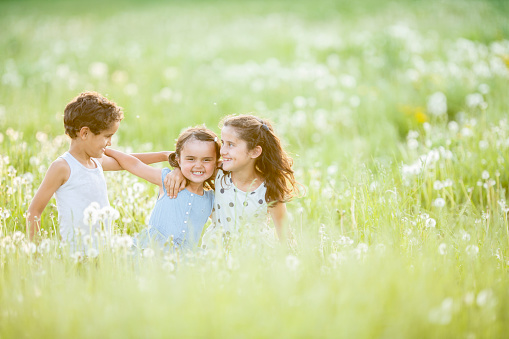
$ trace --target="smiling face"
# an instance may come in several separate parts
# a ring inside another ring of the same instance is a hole
[[[240,138],[234,127],[228,126],[224,126],[221,131],[221,139],[222,145],[221,150],[221,154],[223,162],[223,170],[227,171],[236,172],[246,169],[254,168],[256,159],[259,155],[259,152],[256,148],[252,150],[248,150],[247,142]]]
[[[178,158],[178,162],[183,175],[185,177],[191,182],[196,183],[200,183],[202,184],[213,175],[216,165],[216,151],[214,142],[192,139],[187,141],[186,141],[181,150]]]
[[[86,140],[85,138],[86,146],[86,152],[88,156],[95,158],[101,158],[104,153],[106,147],[111,145],[111,137],[115,134],[119,127],[120,121],[116,121],[107,129],[102,131],[98,134],[95,134],[89,130],[86,131]]]

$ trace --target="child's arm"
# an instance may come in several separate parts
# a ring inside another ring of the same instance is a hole
[[[182,174],[180,168],[176,168],[166,175],[164,182],[167,191],[167,195],[171,198],[176,198],[178,193],[183,190],[186,186],[186,178]]]
[[[68,179],[70,175],[70,167],[64,159],[56,159],[50,166],[27,211],[27,222],[26,226],[29,239],[32,241],[40,228],[40,221],[42,213],[53,195],[59,187],[63,185]]]
[[[137,158],[128,154],[118,151],[107,148],[105,154],[113,159],[124,169],[135,175],[148,181],[159,186],[162,186],[161,179],[161,169],[153,168],[145,164]]]
[[[278,203],[274,206],[269,208],[269,212],[271,216],[274,223],[279,240],[282,242],[286,239],[286,232],[287,214],[286,203]]]
[[[145,164],[150,164],[154,163],[167,161],[169,156],[171,152],[167,151],[160,152],[135,153],[129,154],[138,159]],[[105,154],[102,158],[98,159],[100,161],[104,171],[116,171],[124,169],[115,158],[109,156]]]

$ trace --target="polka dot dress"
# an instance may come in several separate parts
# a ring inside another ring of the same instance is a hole
[[[263,183],[257,187],[255,183],[252,191],[245,192],[240,190],[234,185],[230,175],[225,175],[222,170],[218,170],[215,180],[216,189],[215,194],[215,200],[212,212],[212,228],[219,226],[223,227],[225,231],[237,231],[240,226],[248,224],[261,226],[267,224],[267,204],[265,200],[266,188],[265,184]]]

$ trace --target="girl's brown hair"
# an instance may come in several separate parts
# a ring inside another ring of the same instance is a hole
[[[267,189],[265,198],[268,203],[282,203],[287,202],[297,194],[298,190],[296,181],[294,177],[293,164],[293,159],[286,153],[281,144],[281,140],[277,137],[271,124],[268,120],[263,120],[252,115],[241,115],[237,116],[227,116],[221,121],[221,126],[230,126],[235,128],[239,138],[246,141],[248,149],[251,150],[258,146],[262,147],[262,154],[256,159],[255,166],[255,170],[264,178]]]
[[[203,126],[197,126],[192,128],[188,128],[181,133],[178,138],[176,142],[175,148],[175,152],[172,152],[169,156],[169,162],[171,166],[175,168],[179,168],[179,164],[177,160],[180,156],[185,143],[192,140],[196,140],[209,142],[213,142],[215,147],[216,157],[216,164],[219,159],[220,155],[220,150],[221,146],[217,136],[214,132],[210,130]],[[204,182],[204,187],[207,189],[214,189],[214,179],[215,178],[211,177]],[[186,177],[186,185],[189,184],[189,180]]]

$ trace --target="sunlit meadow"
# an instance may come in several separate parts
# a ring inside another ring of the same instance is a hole
[[[410,338],[504,338],[509,330],[509,238],[507,190],[509,182],[509,8],[505,1],[314,1],[172,1],[87,3],[12,1],[0,1],[0,338],[47,337],[218,337],[272,338],[277,337]],[[69,148],[62,121],[63,108],[75,95],[86,90],[97,90],[124,107],[125,115],[112,147],[131,152],[171,150],[181,128],[204,123],[219,133],[218,122],[223,115],[250,112],[271,119],[295,161],[296,178],[304,187],[301,196],[288,203],[292,240],[281,246],[269,246],[257,232],[230,237],[227,246],[189,253],[132,252],[132,239],[144,226],[155,201],[155,187],[125,172],[106,173],[115,233],[100,250],[73,252],[58,240],[57,212],[53,199],[42,216],[42,242],[30,244],[25,233],[25,212],[50,163]]]

